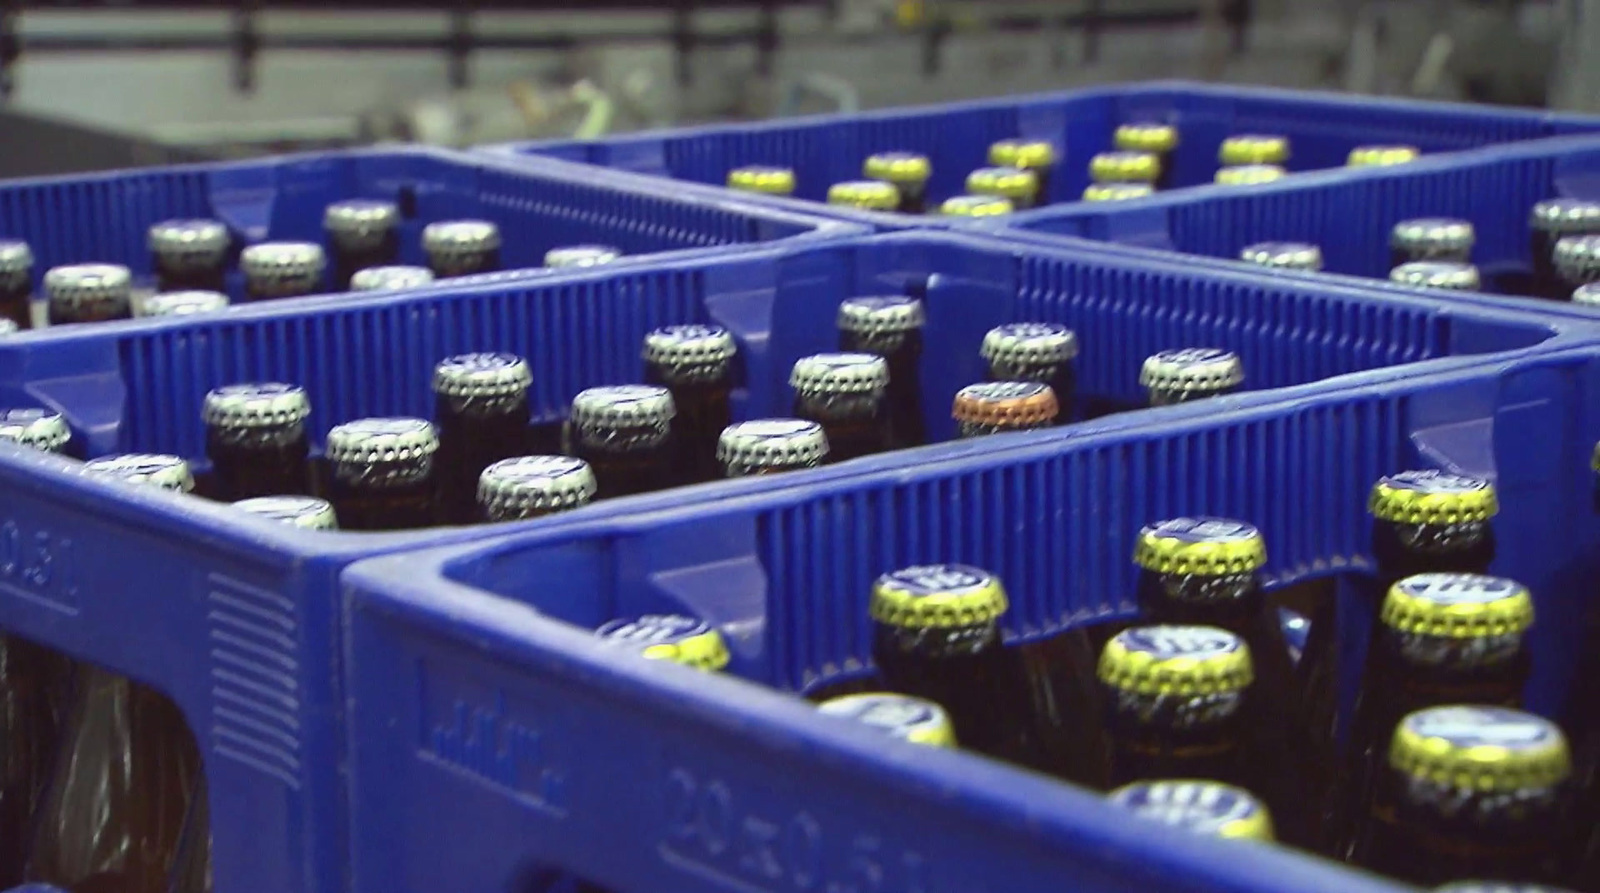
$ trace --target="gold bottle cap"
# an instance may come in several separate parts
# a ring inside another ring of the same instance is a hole
[[[900,186],[922,187],[932,175],[932,164],[927,156],[917,153],[897,151],[875,153],[867,157],[863,164],[863,176],[869,179],[885,181]]]
[[[1015,209],[1014,203],[1009,199],[997,196],[981,195],[962,195],[950,197],[941,203],[940,212],[943,216],[962,217],[993,217],[1012,213]]]
[[[1177,148],[1179,139],[1178,131],[1173,125],[1156,122],[1137,122],[1117,126],[1114,137],[1114,144],[1119,150],[1159,153],[1167,153]]]
[[[1155,573],[1207,576],[1220,576],[1250,573],[1264,566],[1267,558],[1264,537],[1254,525],[1238,520],[1201,516],[1170,519],[1144,527],[1139,534],[1134,557],[1135,564]]]
[[[1000,428],[1021,429],[1039,427],[1055,420],[1060,409],[1057,397],[1049,385],[1037,382],[1000,381],[972,384],[960,390],[954,400],[952,416],[958,423]]]
[[[1244,134],[1229,137],[1223,141],[1219,149],[1218,160],[1223,166],[1237,166],[1263,164],[1284,165],[1290,157],[1289,140],[1282,135]]]
[[[1494,485],[1485,479],[1430,469],[1401,472],[1381,478],[1374,486],[1369,499],[1369,512],[1378,520],[1396,523],[1437,525],[1487,521],[1498,512],[1497,494]]]
[[[1122,691],[1140,695],[1189,697],[1243,692],[1253,681],[1253,666],[1248,645],[1236,635],[1215,627],[1179,625],[1152,625],[1132,628],[1119,633],[1106,644],[1098,664],[1098,677],[1104,684]]]
[[[630,648],[645,658],[669,661],[703,671],[721,671],[731,660],[724,638],[717,629],[698,619],[679,615],[644,615],[639,617],[614,620],[596,630],[596,636],[605,641]]]
[[[1286,176],[1287,172],[1282,166],[1271,164],[1249,164],[1219,168],[1215,175],[1214,182],[1221,185],[1243,186],[1264,184],[1276,181]]]
[[[830,205],[880,211],[893,211],[899,206],[901,198],[900,190],[891,183],[878,180],[853,180],[833,184],[828,190],[827,201]]]
[[[794,171],[787,167],[763,165],[747,165],[729,171],[726,181],[728,187],[742,191],[769,195],[788,196],[793,195],[797,187],[797,179]]]
[[[1555,723],[1526,712],[1501,707],[1457,705],[1420,710],[1405,716],[1395,731],[1388,754],[1389,765],[1406,776],[1457,790],[1503,793],[1554,786],[1570,778],[1571,762],[1567,741]]]
[[[1037,176],[1032,170],[1004,167],[987,167],[974,170],[966,179],[966,189],[969,194],[997,196],[1010,199],[1015,203],[1019,200],[1028,201],[1037,196],[1039,185]]]
[[[1110,802],[1132,813],[1140,819],[1153,821],[1196,834],[1217,838],[1274,841],[1274,829],[1268,808],[1251,793],[1241,788],[1219,782],[1204,780],[1144,780],[1120,788],[1107,795]]]
[[[1530,627],[1534,619],[1533,601],[1526,587],[1510,579],[1477,574],[1429,573],[1403,578],[1390,588],[1381,606],[1380,619],[1386,626],[1399,632],[1442,638],[1463,639],[1520,634]]]
[[[1037,170],[1051,167],[1057,162],[1058,154],[1053,144],[1045,140],[1006,139],[995,142],[990,146],[988,158],[990,164],[997,167]]]
[[[873,585],[869,613],[875,621],[890,626],[913,629],[972,627],[994,623],[1003,615],[1009,605],[1005,591],[997,576],[978,568],[959,564],[936,564],[909,567],[879,576]]]
[[[1148,183],[1121,183],[1092,183],[1086,187],[1082,196],[1084,201],[1096,202],[1107,201],[1124,201],[1147,197],[1155,193],[1153,186]]]
[[[1420,157],[1420,150],[1415,146],[1400,144],[1391,145],[1370,145],[1358,146],[1350,151],[1347,162],[1347,167],[1371,167],[1399,165],[1413,161]]]
[[[855,721],[910,743],[943,748],[955,748],[956,742],[953,725],[946,711],[935,702],[905,695],[879,692],[871,692],[833,698],[820,704],[818,709],[821,713]]]
[[[1135,151],[1117,151],[1097,154],[1090,160],[1090,178],[1098,183],[1127,182],[1152,182],[1159,178],[1161,171],[1161,159],[1157,154]]]

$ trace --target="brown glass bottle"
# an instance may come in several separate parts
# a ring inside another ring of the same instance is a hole
[[[1175,185],[1174,158],[1179,142],[1179,134],[1176,126],[1158,122],[1137,122],[1121,125],[1115,130],[1113,144],[1120,151],[1148,153],[1156,157],[1160,172],[1153,185],[1156,190],[1168,190]]]
[[[932,165],[927,156],[918,153],[897,151],[870,154],[863,162],[863,176],[869,179],[890,183],[898,189],[899,203],[896,209],[901,213],[919,215],[926,212],[926,186],[932,175]]]
[[[49,303],[48,315],[51,326],[127,319],[131,317],[131,274],[127,267],[111,264],[80,264],[52,268],[45,274],[44,287]]]
[[[717,456],[728,478],[775,474],[817,467],[825,461],[829,448],[825,433],[820,425],[810,421],[791,419],[764,419],[733,424],[724,429],[718,443]]]
[[[422,245],[432,271],[438,279],[493,272],[500,270],[501,232],[494,223],[482,220],[458,220],[433,223],[425,227],[422,236]]]
[[[1573,287],[1557,269],[1555,261],[1555,247],[1560,239],[1571,236],[1600,235],[1600,202],[1570,198],[1555,198],[1536,203],[1530,213],[1530,239],[1529,248],[1532,265],[1534,290],[1537,295],[1552,300],[1565,300]]]
[[[1244,369],[1239,356],[1231,351],[1214,348],[1186,348],[1159,352],[1146,359],[1141,369],[1140,384],[1147,389],[1149,406],[1157,407],[1223,396],[1235,392],[1244,381]]]
[[[297,386],[279,383],[246,383],[215,388],[206,395],[201,414],[206,428],[206,451],[213,465],[215,498],[230,502],[257,496],[305,494],[310,492],[308,468],[309,442],[305,426],[312,407],[304,390]]]
[[[991,381],[967,386],[957,393],[953,404],[952,415],[957,425],[959,438],[967,438],[1048,428],[1056,424],[1059,406],[1054,392],[1048,384],[1029,381]]]
[[[1558,277],[1562,279],[1568,291],[1589,283],[1600,281],[1600,236],[1564,236],[1558,240],[1553,251],[1554,263]]]
[[[226,293],[225,279],[232,239],[226,225],[219,221],[207,219],[177,219],[160,222],[149,228],[147,241],[159,291],[203,290]]]
[[[1471,255],[1475,240],[1475,229],[1470,221],[1452,218],[1417,218],[1401,221],[1394,226],[1390,234],[1391,257],[1390,269],[1411,261],[1450,261],[1460,263],[1471,263]]]
[[[30,246],[25,242],[17,240],[0,240],[0,319],[10,320],[21,331],[32,327],[31,303],[32,289],[33,256]]]
[[[567,431],[568,452],[589,462],[597,482],[598,500],[650,492],[671,486],[676,481],[672,463],[677,453],[670,429],[677,410],[670,391],[650,384],[591,388],[575,396]]]
[[[992,381],[1025,381],[1048,384],[1058,403],[1057,423],[1070,418],[1076,391],[1077,378],[1075,364],[1079,351],[1078,337],[1071,329],[1055,323],[1023,322],[998,326],[986,333],[979,353],[988,364],[988,378]]]
[[[734,384],[734,360],[738,349],[732,335],[724,327],[711,325],[675,325],[655,329],[645,336],[642,355],[647,383],[667,388],[671,393],[677,413],[673,421],[673,436],[680,452],[679,465],[684,483],[715,480],[722,475],[717,457],[718,439],[732,421],[730,397]]]
[[[439,435],[439,452],[435,459],[436,476],[439,483],[441,520],[445,523],[464,524],[478,520],[477,497],[480,475],[493,463],[527,453],[527,430],[530,413],[528,390],[533,380],[528,363],[521,357],[506,353],[473,353],[449,357],[436,364],[432,382]]]
[[[61,414],[47,410],[31,408],[0,409],[0,439],[45,452],[67,454],[72,432]]]
[[[875,354],[883,358],[887,365],[889,380],[885,396],[889,418],[892,448],[915,447],[926,442],[920,374],[925,316],[922,301],[904,296],[851,297],[841,303],[837,316],[840,351]]]
[[[888,366],[880,356],[864,353],[815,354],[797,361],[791,371],[790,383],[795,392],[794,416],[821,424],[830,446],[829,462],[837,462],[882,452],[890,448],[889,423],[884,402],[889,380]]]
[[[388,265],[365,268],[356,272],[351,276],[349,286],[351,291],[365,292],[372,291],[390,291],[424,287],[433,283],[435,278],[431,270],[425,267],[405,265]]]
[[[324,278],[327,264],[323,248],[318,244],[307,242],[267,242],[245,247],[240,256],[240,266],[245,278],[245,288],[248,300],[257,301],[291,298],[326,292]]]
[[[581,459],[565,456],[521,456],[495,462],[482,472],[478,488],[479,518],[489,524],[537,518],[582,507],[592,500],[598,488],[590,465]]]
[[[323,223],[333,268],[332,287],[336,290],[348,290],[354,274],[364,269],[396,264],[399,251],[399,208],[392,202],[380,200],[355,199],[332,203],[325,209]]]
[[[60,752],[66,700],[71,691],[72,662],[50,649],[10,635],[0,637],[0,885],[8,888],[22,883],[28,842],[56,756]]]
[[[991,144],[988,153],[988,164],[998,167],[1023,170],[1031,174],[1034,185],[1031,195],[1026,197],[1027,204],[1018,207],[1029,207],[1055,200],[1063,200],[1051,191],[1059,154],[1054,144],[1046,140],[1034,139],[1004,139]]]
[[[330,500],[344,530],[396,530],[426,528],[436,523],[434,460],[439,444],[433,425],[421,419],[400,417],[363,419],[333,427],[327,438],[327,458],[332,470]]]

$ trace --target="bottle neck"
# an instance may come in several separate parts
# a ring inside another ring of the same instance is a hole
[[[1265,596],[1255,572],[1214,575],[1182,574],[1164,574],[1146,569],[1140,572],[1137,593],[1142,614],[1151,622],[1168,623],[1205,623],[1229,628],[1262,612],[1267,606]]]
[[[1412,574],[1436,572],[1487,573],[1496,551],[1492,525],[1485,520],[1455,524],[1407,524],[1379,520],[1374,523],[1372,544],[1381,582],[1385,586]]]
[[[796,398],[797,413],[803,417],[821,421],[865,421],[875,419],[881,410],[882,393],[854,394],[835,394],[801,393]]]
[[[992,623],[958,627],[931,627],[921,628],[891,625],[879,622],[875,624],[876,651],[908,659],[943,660],[981,655],[1000,648],[1002,640],[998,625]]]

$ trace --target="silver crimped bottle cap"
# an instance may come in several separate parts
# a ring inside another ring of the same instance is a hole
[[[553,247],[544,255],[544,266],[555,269],[571,269],[595,267],[613,262],[622,257],[623,253],[613,246],[594,244]]]
[[[267,296],[301,294],[321,290],[323,274],[326,266],[326,256],[321,246],[311,242],[267,242],[246,247],[240,255],[240,265],[252,290]]]
[[[651,331],[645,336],[642,354],[643,361],[655,368],[664,381],[674,384],[715,381],[724,377],[737,350],[733,335],[722,326],[689,324],[666,326]]]
[[[1165,392],[1200,392],[1224,390],[1238,385],[1244,381],[1243,363],[1235,352],[1214,348],[1186,348],[1159,352],[1146,359],[1141,370],[1140,384],[1148,389]]]
[[[1553,250],[1553,259],[1556,267],[1565,277],[1578,281],[1587,281],[1600,275],[1600,235],[1563,236],[1558,240]]]
[[[1079,354],[1079,344],[1075,332],[1063,325],[1053,323],[1021,322],[998,326],[985,333],[980,350],[981,357],[991,364],[999,364],[1008,367],[1054,365],[1074,359]]]
[[[315,530],[337,530],[338,526],[335,512],[331,503],[315,497],[295,495],[277,495],[247,499],[231,503],[234,507],[268,519],[278,521],[300,529]]]
[[[1600,283],[1585,283],[1574,290],[1571,296],[1571,300],[1574,304],[1586,306],[1600,306]]]
[[[207,290],[183,290],[152,295],[145,299],[140,309],[140,315],[144,317],[155,317],[178,316],[217,312],[227,308],[230,302],[228,296],[219,292]]]
[[[802,358],[793,365],[789,383],[801,396],[822,396],[880,394],[889,385],[889,373],[886,361],[876,354],[858,353],[821,353]]]
[[[446,358],[436,365],[432,385],[434,392],[442,396],[471,399],[478,398],[502,398],[519,396],[533,384],[531,370],[526,360],[514,354],[485,352],[458,355]]]
[[[422,419],[407,417],[382,417],[362,419],[336,426],[327,435],[326,456],[339,476],[370,478],[363,472],[375,466],[407,466],[407,471],[386,477],[397,482],[425,477],[431,467],[431,458],[440,445],[434,425]]]
[[[380,247],[400,221],[398,207],[390,201],[364,199],[354,199],[331,203],[324,211],[324,227],[333,242],[345,250],[354,251],[370,250]]]
[[[1573,198],[1555,198],[1537,202],[1530,213],[1530,225],[1536,230],[1557,235],[1590,234],[1600,232],[1600,202]]]
[[[1438,253],[1461,253],[1470,251],[1475,241],[1475,229],[1470,221],[1452,218],[1417,218],[1398,222],[1392,230],[1390,240],[1391,247],[1421,257]]]
[[[28,243],[20,240],[6,239],[0,239],[0,277],[19,273],[25,275],[31,274],[34,261],[33,253]]]
[[[1240,258],[1245,261],[1270,268],[1287,269],[1310,272],[1320,271],[1323,267],[1323,257],[1320,247],[1311,243],[1289,242],[1263,242],[1250,245],[1241,251]]]
[[[584,442],[595,446],[634,449],[656,445],[666,438],[671,420],[677,415],[676,406],[670,392],[664,388],[650,385],[622,385],[590,388],[581,392],[574,398],[571,409],[571,420]]]
[[[386,291],[427,286],[436,280],[432,271],[425,267],[405,265],[387,265],[362,269],[353,274],[350,281],[351,291]]]
[[[0,439],[47,452],[59,452],[70,440],[71,432],[63,416],[53,411],[35,408],[14,408],[0,411]]]
[[[730,477],[746,476],[768,469],[810,468],[820,465],[830,449],[823,429],[818,423],[794,419],[764,419],[733,424],[723,430],[718,440],[717,457]]]
[[[157,223],[151,226],[147,234],[148,249],[166,266],[184,269],[211,269],[224,263],[232,239],[225,224],[212,219],[175,219]]]
[[[207,426],[225,429],[279,428],[298,426],[309,417],[311,407],[307,393],[299,386],[274,382],[230,384],[212,390],[206,395],[202,409],[202,419]]]
[[[188,463],[180,457],[167,454],[122,454],[90,460],[83,467],[85,472],[118,478],[131,483],[150,484],[166,490],[187,493],[194,489],[194,481]]]
[[[440,270],[465,270],[474,271],[483,256],[501,248],[501,232],[495,223],[482,220],[459,220],[431,223],[423,229],[422,244],[433,266]]]
[[[1390,281],[1407,285],[1466,291],[1478,291],[1481,286],[1481,278],[1478,268],[1473,264],[1445,261],[1412,261],[1400,265],[1391,270]]]
[[[45,273],[44,284],[46,293],[52,305],[75,315],[91,312],[95,316],[123,315],[131,303],[131,273],[126,266],[111,264],[80,264],[55,267]]]
[[[598,487],[595,476],[588,462],[574,457],[541,455],[516,457],[495,462],[482,471],[478,484],[477,497],[487,516],[493,521],[509,521],[581,507],[591,501]]]
[[[883,296],[879,297],[858,297],[848,298],[840,304],[837,316],[837,327],[844,332],[867,335],[898,335],[920,329],[926,323],[922,300],[905,296]]]
[[[5,336],[14,334],[20,331],[20,328],[14,320],[6,317],[0,317],[0,336]]]

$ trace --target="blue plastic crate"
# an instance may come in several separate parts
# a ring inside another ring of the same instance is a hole
[[[1089,158],[1110,148],[1115,127],[1123,123],[1157,120],[1176,124],[1182,140],[1173,160],[1176,186],[1209,184],[1217,167],[1217,150],[1225,137],[1246,132],[1288,135],[1293,148],[1289,167],[1296,172],[1343,166],[1354,146],[1376,143],[1411,143],[1426,153],[1451,152],[1488,145],[1600,130],[1600,118],[1504,108],[1181,82],[1155,83],[877,111],[647,132],[587,141],[551,141],[487,147],[491,153],[553,157],[721,187],[731,169],[748,164],[777,164],[795,169],[799,185],[796,199],[763,199],[777,206],[820,212],[829,184],[860,177],[862,161],[873,152],[901,150],[928,154],[934,170],[928,193],[934,202],[963,191],[966,174],[987,163],[987,149],[996,140],[1014,137],[1050,140],[1062,157],[1051,183],[1050,202],[1077,202],[1087,184]],[[831,214],[888,228],[937,222],[888,214],[828,209]]]
[[[1184,513],[1216,513],[1255,521],[1267,536],[1272,586],[1333,576],[1342,590],[1370,571],[1366,494],[1376,477],[1405,468],[1438,467],[1495,477],[1501,492],[1496,571],[1527,581],[1538,600],[1531,707],[1550,712],[1565,691],[1599,559],[1588,454],[1600,432],[1600,355],[1589,349],[1285,400],[1257,396],[1151,414],[1141,423],[1064,438],[1018,438],[1010,448],[949,445],[807,479],[740,482],[693,501],[653,498],[628,515],[521,533],[495,542],[364,561],[345,572],[349,672],[354,892],[538,889],[530,881],[571,873],[614,891],[1067,889],[1103,893],[1174,889],[1236,893],[1400,890],[1375,878],[1284,850],[1197,839],[1126,819],[1085,793],[964,754],[931,751],[819,717],[805,704],[769,689],[795,690],[870,661],[869,586],[879,572],[911,564],[962,560],[998,571],[1012,596],[1009,634],[1025,638],[1067,623],[1132,615],[1134,535],[1143,523]],[[730,679],[622,657],[586,632],[613,617],[661,611],[694,613],[721,627],[731,646]]]

